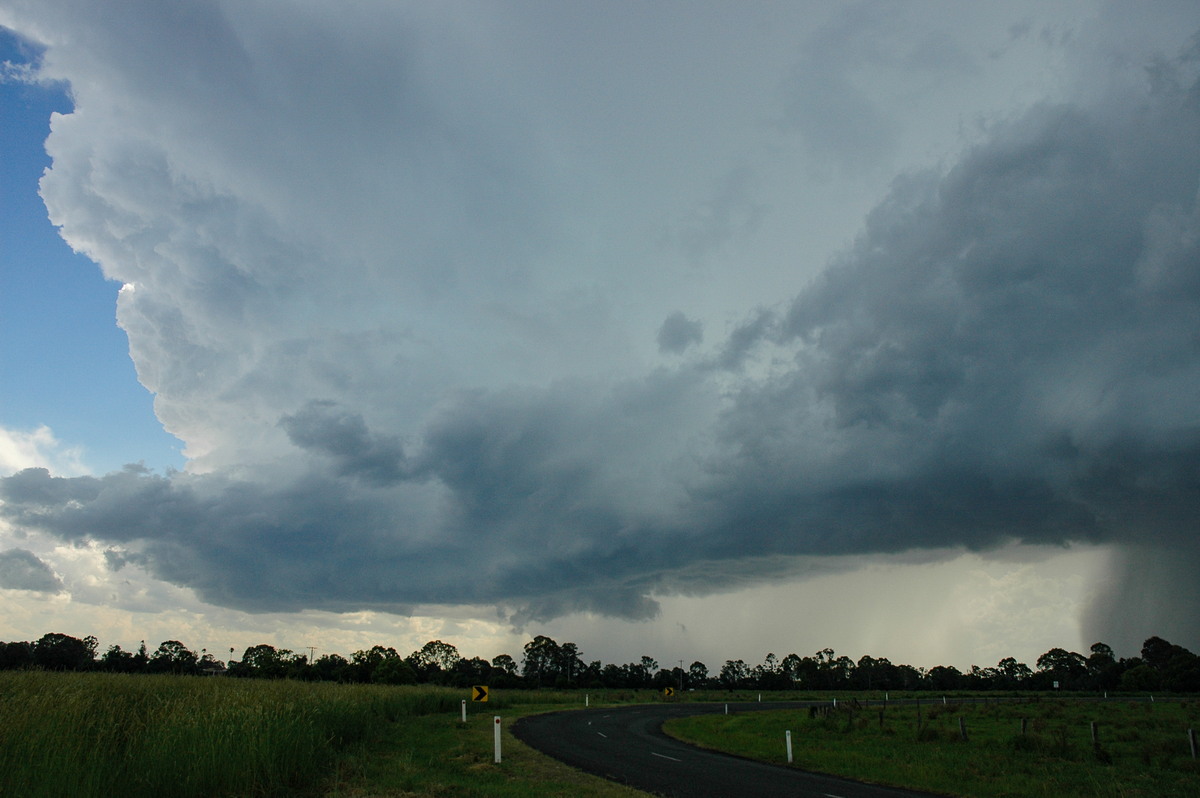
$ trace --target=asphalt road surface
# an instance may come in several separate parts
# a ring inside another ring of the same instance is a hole
[[[879,786],[747,760],[697,748],[666,736],[661,729],[663,722],[671,718],[726,711],[723,704],[678,703],[567,711],[527,717],[518,720],[511,731],[522,742],[574,767],[661,796],[684,798],[889,798],[923,796],[927,794]],[[729,712],[792,708],[808,710],[809,703],[771,703],[729,704]],[[781,753],[786,744],[780,739]]]

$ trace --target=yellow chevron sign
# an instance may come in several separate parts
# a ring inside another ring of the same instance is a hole
[[[479,702],[488,702],[489,688],[485,685],[477,685],[472,687],[472,701]]]

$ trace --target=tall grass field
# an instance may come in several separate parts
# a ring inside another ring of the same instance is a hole
[[[334,759],[351,747],[368,742],[397,719],[458,711],[463,691],[432,687],[398,687],[195,677],[0,671],[0,795],[45,798],[201,796],[242,795],[263,796],[309,794],[332,769]]]
[[[793,766],[871,782],[945,794],[978,798],[1071,798],[1194,798],[1200,795],[1200,763],[1191,757],[1187,729],[1200,730],[1200,701],[1175,699],[1154,701],[1045,699],[1032,702],[944,703],[941,698],[923,701],[920,709],[910,704],[858,706],[844,700],[828,712],[782,711],[706,715],[669,721],[665,731],[687,742],[777,764],[786,764],[786,732],[792,732]]]

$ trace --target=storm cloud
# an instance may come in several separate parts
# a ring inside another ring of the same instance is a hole
[[[52,11],[22,10],[25,28],[49,42],[43,73],[72,82],[76,112],[55,118],[42,194],[65,238],[123,284],[117,315],[164,426],[187,443],[188,471],[159,475],[141,469],[70,479],[32,468],[0,480],[0,514],[11,524],[72,542],[97,541],[211,603],[256,611],[373,608],[401,612],[422,604],[494,604],[518,623],[581,610],[637,619],[654,616],[656,594],[716,592],[732,581],[779,578],[810,556],[992,548],[1010,544],[1112,543],[1200,562],[1195,523],[1200,504],[1200,38],[1184,51],[1120,68],[1122,78],[1078,101],[1048,101],[986,125],[974,143],[946,164],[899,175],[850,243],[810,280],[797,276],[786,299],[735,308],[722,335],[679,300],[680,284],[777,210],[754,198],[753,169],[713,170],[704,184],[726,186],[711,209],[717,238],[692,237],[664,277],[572,244],[572,272],[559,260],[564,244],[612,234],[581,221],[617,182],[595,177],[621,148],[567,168],[561,153],[591,118],[546,118],[513,75],[487,70],[488,48],[415,8],[379,7],[387,25],[301,13],[285,23],[258,10],[186,3],[207,45],[171,49],[179,30],[156,3],[143,4],[134,30],[106,26],[86,42],[59,2]],[[900,134],[818,49],[778,78],[773,110],[760,123],[849,171],[864,150],[872,170],[884,168]],[[961,50],[932,48],[958,74],[980,69]],[[844,140],[827,113],[850,120],[866,139]],[[287,55],[302,45],[320,50],[326,66]],[[614,300],[616,287],[643,298],[627,307]]]
[[[0,552],[0,588],[25,590],[49,593],[56,593],[63,589],[62,582],[49,566],[29,550],[15,548]]]

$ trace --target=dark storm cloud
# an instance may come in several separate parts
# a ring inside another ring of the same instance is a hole
[[[335,403],[315,401],[308,404],[296,414],[283,417],[280,422],[292,443],[301,448],[326,454],[335,461],[339,473],[349,476],[356,476],[378,484],[394,483],[406,476],[405,457],[401,442],[394,436],[375,435],[370,432],[362,416],[339,408]]]
[[[0,588],[26,590],[50,593],[60,592],[63,588],[63,583],[48,565],[28,550],[15,548],[0,552]]]
[[[658,332],[657,341],[661,352],[681,353],[690,346],[700,344],[703,339],[703,324],[698,320],[688,319],[682,312],[676,311],[665,319]]]
[[[1147,89],[1088,105],[1046,105],[995,128],[950,170],[902,176],[870,216],[859,239],[814,283],[779,309],[759,309],[699,362],[616,383],[564,380],[522,389],[465,391],[439,406],[410,446],[372,427],[354,406],[313,402],[279,422],[296,450],[285,479],[264,468],[257,481],[215,474],[158,476],[132,470],[99,478],[56,479],[37,469],[0,480],[0,512],[9,521],[69,540],[98,539],[126,546],[154,575],[194,588],[209,602],[251,609],[349,608],[487,602],[507,607],[518,621],[583,610],[640,618],[654,614],[654,591],[701,592],[721,586],[704,576],[724,569],[773,577],[787,557],[1082,541],[1176,547],[1195,559],[1200,493],[1200,144],[1200,114],[1193,60],[1156,65]],[[659,346],[673,352],[698,342],[698,330],[680,314],[660,328]]]

